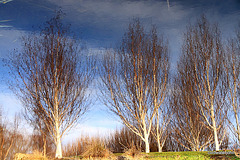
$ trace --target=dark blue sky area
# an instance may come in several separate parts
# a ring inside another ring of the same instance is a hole
[[[55,6],[51,3],[47,1],[27,0],[14,0],[5,4],[0,4],[0,20],[11,20],[6,24],[10,25],[15,28],[21,30],[28,30],[26,31],[32,30],[32,26],[38,26],[42,24],[48,18],[53,15],[53,11],[55,10],[56,6]]]
[[[234,25],[239,21],[240,1],[234,0],[201,0],[197,1],[189,0],[169,0],[169,9],[168,6],[167,0],[161,0],[135,1],[131,0],[127,1],[121,0],[106,0],[104,1],[96,0],[29,0],[12,0],[12,1],[0,4],[0,20],[10,20],[7,22],[0,22],[0,25],[8,25],[13,27],[7,29],[26,31],[38,30],[38,27],[54,15],[54,11],[60,8],[66,13],[65,22],[72,24],[72,29],[76,35],[95,47],[113,47],[119,42],[128,24],[132,18],[136,17],[140,18],[147,27],[151,24],[157,24],[159,33],[164,33],[170,40],[181,35],[187,23],[194,20],[202,14],[206,14],[209,19],[220,23],[225,30]],[[173,44],[178,43],[173,41]]]

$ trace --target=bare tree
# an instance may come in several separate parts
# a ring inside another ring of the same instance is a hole
[[[87,89],[92,79],[89,68],[91,63],[89,57],[81,52],[79,46],[76,42],[69,34],[69,27],[64,26],[61,21],[62,15],[60,10],[56,15],[56,16],[49,20],[40,34],[33,34],[29,36],[23,37],[23,47],[21,52],[18,52],[11,57],[9,65],[10,69],[15,81],[11,82],[11,87],[16,90],[17,95],[23,103],[27,116],[31,123],[36,120],[36,116],[44,124],[51,136],[56,146],[56,157],[61,159],[62,155],[61,139],[64,133],[70,129],[89,108]]]
[[[24,132],[26,131],[22,129],[24,128],[20,128],[21,120],[22,120],[20,114],[16,114],[14,120],[14,125],[12,130],[9,130],[11,134],[14,139],[13,141],[14,141],[11,151],[9,153],[9,160],[15,159],[14,158],[16,154],[17,153],[28,153],[33,150],[30,149],[32,149],[30,143],[30,139],[27,132]]]
[[[213,143],[213,134],[208,126],[204,120],[201,113],[201,109],[197,105],[191,90],[194,90],[194,83],[193,79],[195,75],[194,74],[194,66],[191,62],[192,57],[187,55],[183,55],[179,61],[177,69],[177,74],[174,81],[174,87],[171,101],[171,105],[173,105],[173,111],[174,115],[172,123],[174,134],[174,139],[182,146],[188,150],[195,151],[201,151],[203,150]]]
[[[17,126],[16,127],[12,132],[9,128],[8,130],[7,127],[6,123],[3,122],[2,111],[1,107],[0,110],[1,108],[0,113],[0,158],[3,160],[10,159],[9,157],[11,156],[10,153],[12,149],[15,142]]]
[[[240,33],[239,31],[235,33],[237,36],[231,40],[229,42],[226,49],[227,51],[225,55],[225,59],[224,64],[226,76],[226,81],[228,89],[228,93],[227,95],[230,108],[231,108],[229,114],[228,119],[229,125],[230,123],[230,128],[233,132],[239,143],[240,141],[240,126],[239,117],[240,109],[239,105],[240,105],[239,101],[240,75]],[[236,119],[233,122],[232,119]]]
[[[200,108],[202,116],[207,124],[212,130],[214,135],[215,148],[218,152],[221,140],[219,140],[218,133],[219,129],[223,126],[225,119],[226,115],[226,111],[224,109],[224,102],[226,91],[224,88],[224,83],[222,78],[223,72],[223,49],[221,39],[221,34],[219,29],[217,25],[211,25],[204,16],[193,26],[189,26],[187,31],[185,35],[185,41],[183,45],[183,53],[186,57],[190,56],[189,60],[193,67],[192,87],[190,88],[194,98],[196,105]]]
[[[3,117],[1,107],[0,110],[0,159],[3,160],[10,160],[14,159],[14,156],[18,151],[23,152],[29,151],[28,141],[27,140],[22,133],[19,132],[20,117],[19,117],[17,113],[14,118],[14,122],[12,123],[8,122],[6,117]]]
[[[146,154],[150,152],[149,145],[149,136],[151,131],[154,118],[165,99],[168,80],[169,65],[168,56],[168,47],[166,43],[164,43],[163,38],[159,38],[154,27],[148,36],[138,20],[137,20],[129,25],[129,28],[124,37],[119,51],[106,54],[104,60],[103,65],[102,76],[101,76],[103,84],[102,93],[104,102],[114,114],[116,114],[127,127],[144,141]]]

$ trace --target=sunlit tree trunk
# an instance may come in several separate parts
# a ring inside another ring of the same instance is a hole
[[[214,137],[215,147],[216,151],[219,151],[219,143],[217,129],[215,117],[213,104],[211,107],[211,114],[212,126],[214,133]]]
[[[150,147],[148,146],[150,146],[148,137],[149,136],[145,135],[145,151],[146,153],[150,153]]]
[[[58,127],[57,128],[58,124],[56,124],[56,156],[54,157],[61,158],[62,158],[62,151],[61,140],[59,128]]]
[[[239,127],[240,123],[239,125],[238,115],[236,111],[234,111],[235,119],[236,119],[236,123],[237,127],[236,125],[237,129],[237,134],[238,140],[240,143],[240,125]]]

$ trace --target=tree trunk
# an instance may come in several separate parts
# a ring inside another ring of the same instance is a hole
[[[148,153],[150,152],[149,144],[149,141],[147,140],[146,139],[145,144],[146,149],[145,152]]]
[[[148,153],[150,152],[149,142],[148,135],[145,135],[145,152]]]
[[[214,127],[214,135],[215,143],[216,151],[219,151],[219,144],[218,140],[217,131],[216,127]]]
[[[162,147],[159,143],[158,145],[158,152],[161,153],[162,151]]]
[[[214,133],[215,147],[216,151],[219,151],[219,144],[217,130],[215,118],[213,107],[212,105],[211,107],[211,116],[212,124],[214,125],[212,125]]]
[[[56,133],[57,131],[56,140],[56,156],[54,157],[58,158],[62,158],[62,152],[61,143],[61,139],[59,129],[57,124],[56,131],[57,129]]]
[[[44,141],[43,148],[43,156],[46,157],[46,137],[47,136],[43,135],[43,143]]]
[[[11,139],[12,137],[10,145],[7,150],[4,157],[4,160],[6,160],[10,150],[13,144],[14,139],[12,135]],[[15,136],[15,135],[14,134],[14,136]]]
[[[158,152],[162,152],[162,145],[160,143],[160,139],[158,135],[157,137],[158,148]]]
[[[238,116],[236,109],[234,109],[235,117],[236,121],[237,131],[238,140],[240,143],[240,129],[239,125]]]

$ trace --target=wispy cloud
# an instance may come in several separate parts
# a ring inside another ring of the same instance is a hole
[[[167,1],[126,1],[128,0],[122,1],[114,1],[116,0],[108,1],[110,0],[100,1],[96,0],[80,1],[69,0],[67,1],[49,0],[49,1],[58,5],[63,8],[66,12],[70,13],[69,17],[73,18],[72,14],[74,14],[74,20],[79,19],[79,20],[89,22],[100,25],[105,26],[105,23],[112,23],[111,26],[115,25],[117,26],[118,24],[112,22],[128,23],[129,20],[134,17],[138,17],[143,19],[147,19],[158,20],[154,23],[163,22],[169,22],[175,20],[181,20],[187,16],[191,12],[188,10],[183,10],[183,6],[179,5],[175,2],[172,2],[171,6],[171,10],[168,9],[168,5]]]
[[[128,26],[129,22],[134,18],[139,18],[150,28],[151,24],[155,24],[159,27],[161,27],[162,32],[166,32],[167,29],[174,26],[182,26],[182,24],[185,24],[186,17],[190,17],[192,10],[186,10],[183,6],[176,2],[170,2],[170,8],[169,10],[167,1],[133,1],[125,0],[121,1],[117,0],[105,0],[101,1],[95,0],[83,0],[79,1],[71,0],[66,1],[62,0],[47,0],[50,2],[62,8],[66,15],[65,19],[74,27],[81,33],[82,37],[87,39],[88,42],[96,44],[100,44],[105,47],[111,45],[115,46],[118,40],[120,40],[122,36],[124,31]]]
[[[71,130],[70,132],[63,137],[63,144],[66,144],[72,141],[74,141],[78,138],[82,136],[87,136],[94,137],[96,136],[100,137],[104,137],[108,136],[116,130],[116,128],[111,128],[99,126],[99,127],[83,124],[81,125],[78,126],[80,127]]]
[[[0,4],[3,3],[1,4],[5,4],[14,0],[0,0]]]
[[[11,21],[12,20],[0,20],[0,28],[6,28],[13,27],[10,25],[3,25],[3,23]],[[2,24],[1,25],[1,23],[2,23]]]
[[[0,24],[2,22],[8,22],[12,20],[0,20]]]
[[[8,28],[13,26],[5,25],[1,25],[0,23],[0,28]]]

